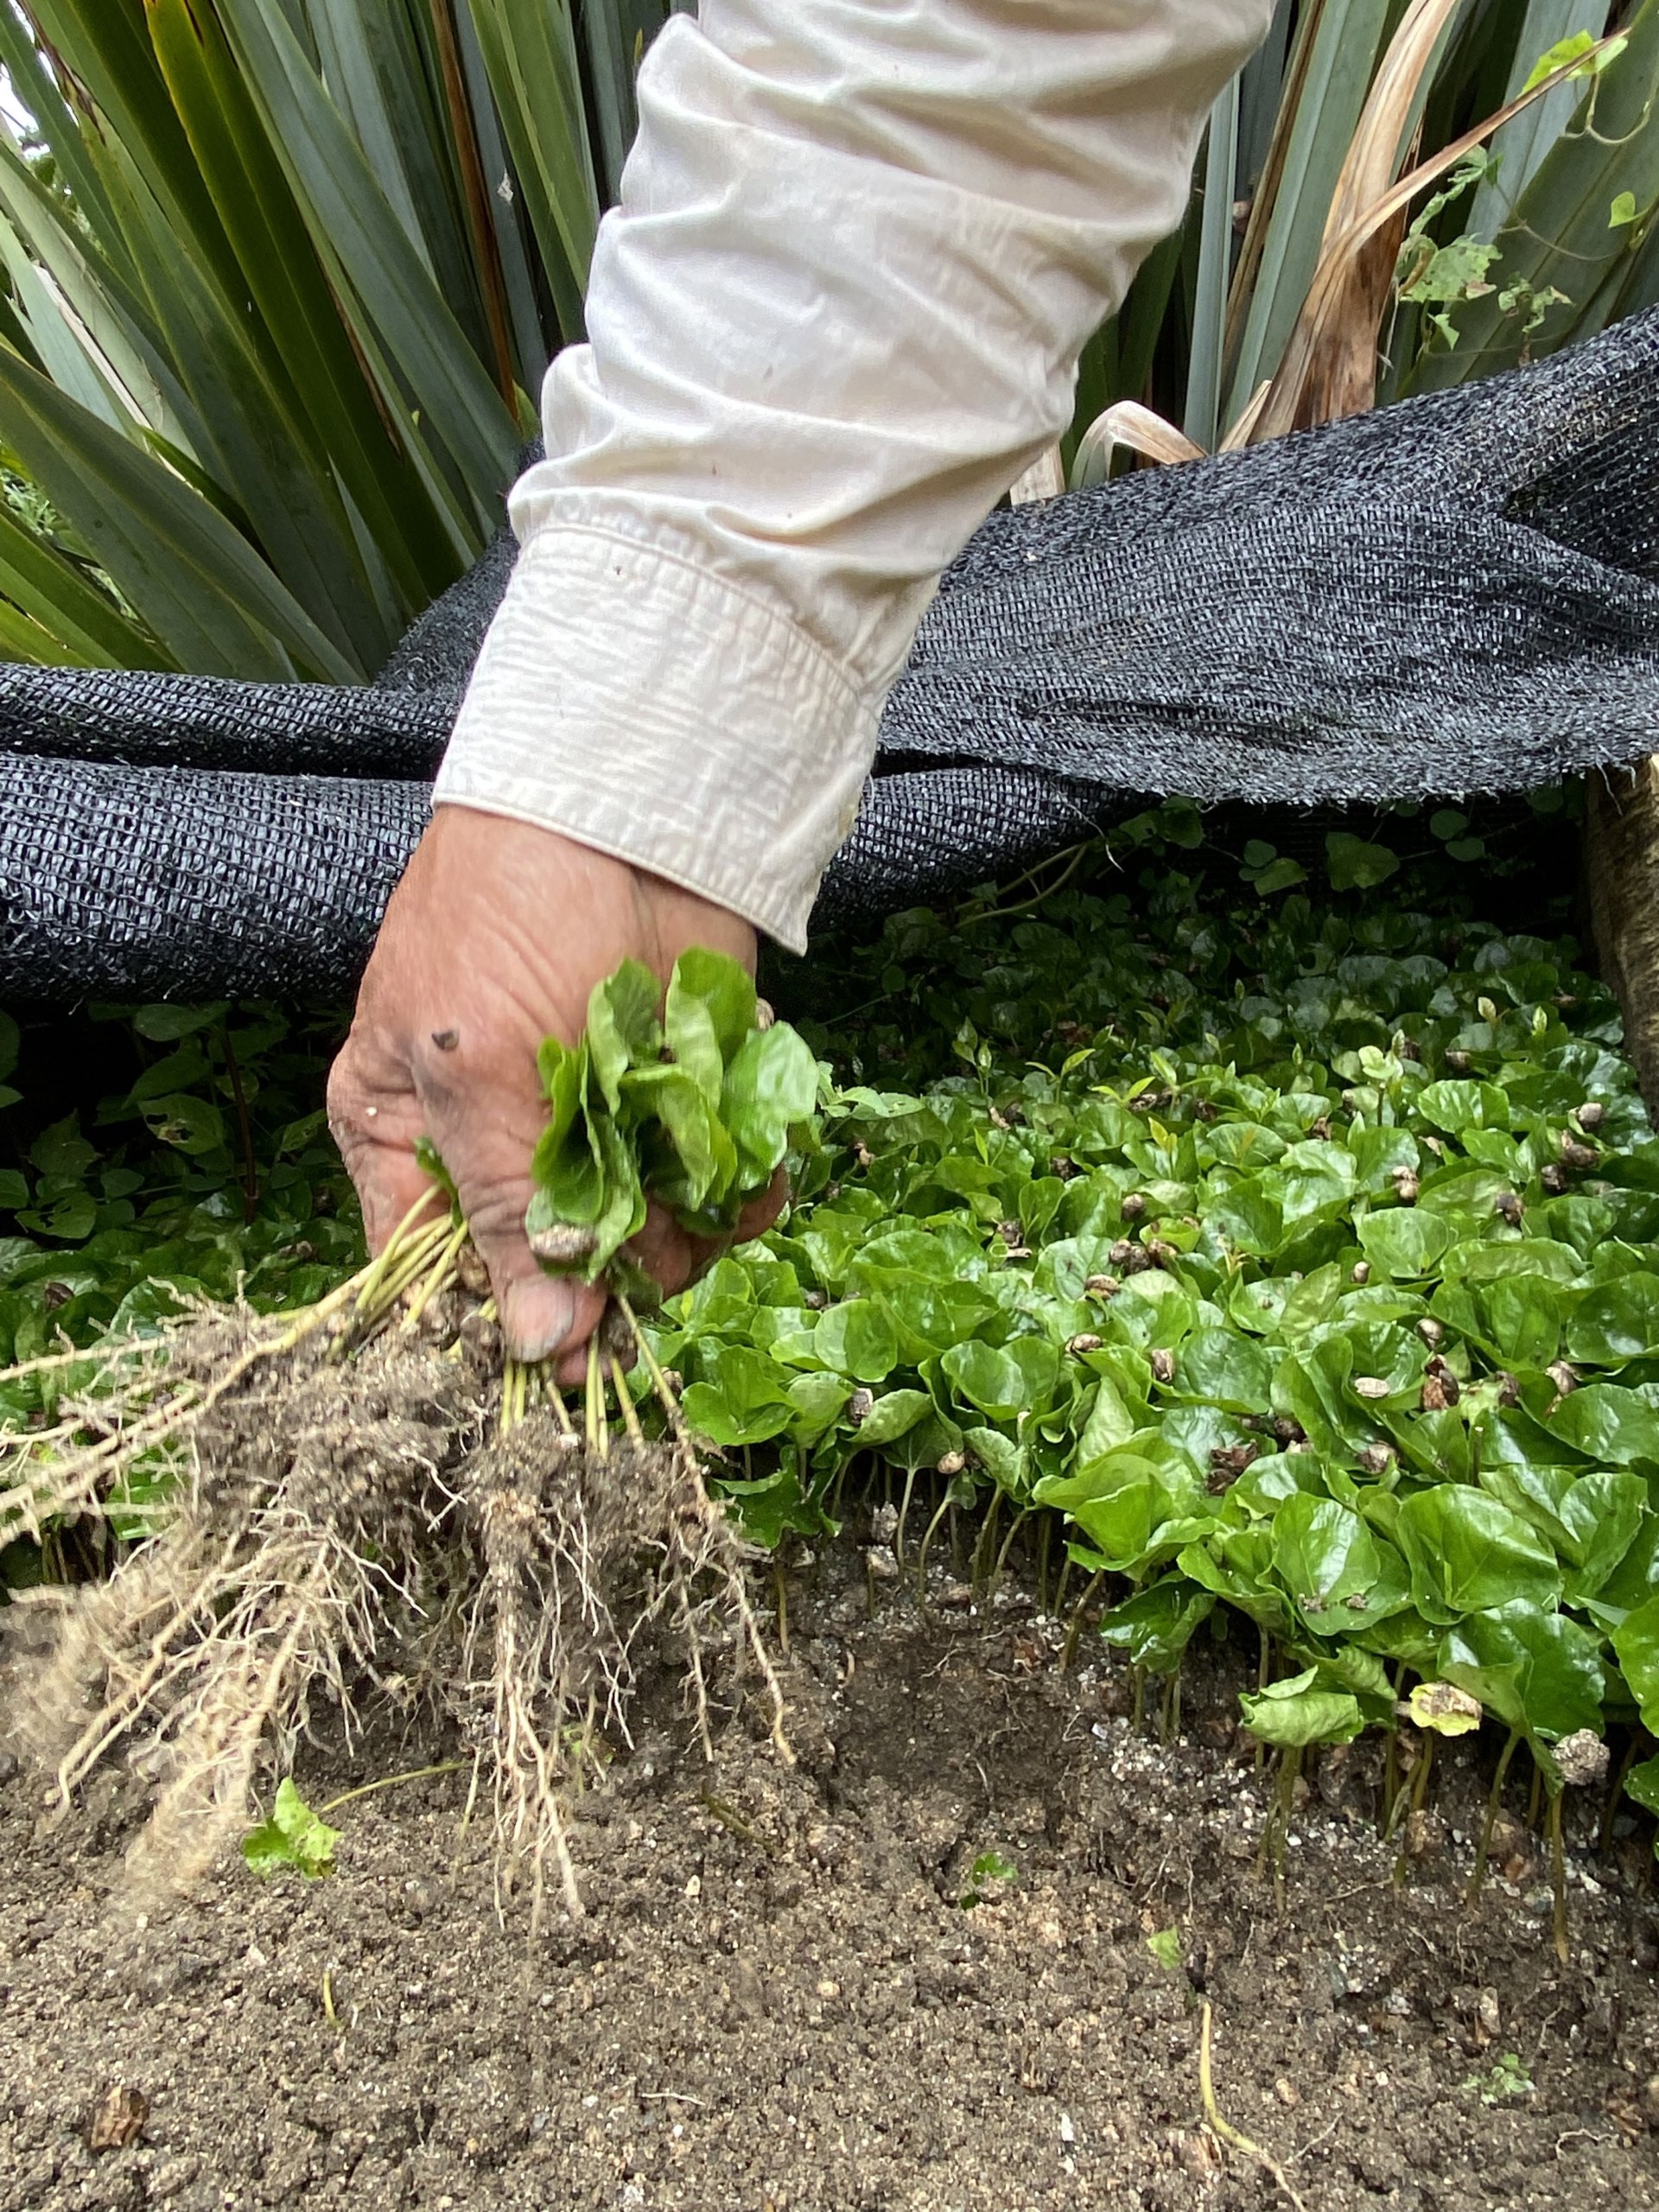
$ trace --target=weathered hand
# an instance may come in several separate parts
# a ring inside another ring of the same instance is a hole
[[[378,1251],[429,1185],[414,1154],[418,1139],[429,1136],[454,1180],[478,1249],[489,1271],[509,1350],[527,1361],[558,1356],[562,1380],[580,1379],[587,1341],[604,1313],[605,1290],[546,1274],[530,1251],[523,1223],[532,1192],[529,1161],[545,1118],[535,1057],[546,1034],[572,1044],[582,1031],[590,988],[632,956],[666,981],[677,957],[694,944],[728,953],[754,967],[755,934],[741,918],[658,878],[533,825],[453,805],[439,807],[391,902],[361,987],[352,1031],[330,1074],[329,1122],[361,1200],[370,1249]],[[670,1293],[690,1281],[716,1249],[690,1236],[656,1206],[629,1250]],[[739,1236],[756,1234],[775,1217],[783,1198],[781,1180],[740,1223]]]

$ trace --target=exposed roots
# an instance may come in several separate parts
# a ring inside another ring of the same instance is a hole
[[[757,1672],[766,1694],[774,1745],[787,1762],[781,1691],[745,1586],[741,1549],[726,1517],[709,1497],[695,1457],[682,1439],[655,1444],[626,1434],[601,1454],[567,1431],[550,1411],[536,1412],[471,1462],[469,1498],[480,1536],[484,1571],[468,1624],[467,1676],[482,1728],[493,1748],[499,1878],[505,1891],[527,1873],[533,1927],[541,1920],[549,1861],[557,1870],[568,1912],[582,1910],[562,1810],[565,1796],[592,1772],[604,1729],[626,1738],[636,1646],[647,1630],[665,1624],[681,1642],[691,1714],[706,1751],[713,1756],[708,1659],[729,1652],[735,1675]]]
[[[118,1745],[159,1784],[153,1812],[130,1859],[141,1890],[187,1885],[245,1825],[259,1772],[285,1769],[319,1700],[354,1724],[357,1702],[377,1691],[454,1713],[493,1769],[499,1897],[527,1892],[532,1928],[540,1924],[550,1873],[573,1916],[582,1909],[567,1831],[569,1802],[598,1773],[607,1736],[624,1740],[641,1640],[678,1645],[693,1724],[709,1751],[715,1716],[710,1671],[760,1689],[777,1750],[787,1760],[780,1688],[745,1586],[743,1550],[703,1478],[660,1376],[669,1434],[650,1442],[613,1365],[623,1433],[610,1434],[596,1358],[582,1435],[541,1377],[499,1363],[494,1325],[455,1281],[461,1242],[443,1223],[307,1314],[264,1320],[243,1308],[202,1313],[156,1339],[78,1364],[76,1396],[0,1462],[0,1534],[105,1510],[130,1530],[147,1496],[168,1490],[160,1532],[129,1548],[108,1580],[83,1588],[23,1718],[23,1732],[56,1774],[62,1803]]]

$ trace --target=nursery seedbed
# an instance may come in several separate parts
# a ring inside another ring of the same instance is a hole
[[[1468,1910],[1469,1842],[1490,1776],[1466,1745],[1446,1745],[1406,1874],[1376,1829],[1382,1753],[1365,1743],[1317,1754],[1290,1828],[1282,1913],[1257,1865],[1273,1783],[1235,1720],[1255,1656],[1228,1643],[1189,1655],[1179,1736],[1132,1725],[1130,1672],[1115,1653],[1062,1666],[1058,1630],[1015,1580],[974,1602],[941,1565],[929,1605],[868,1584],[864,1554],[846,1539],[786,1571],[792,1770],[753,1728],[729,1726],[703,1761],[671,1675],[645,1683],[633,1733],[571,1824],[586,1913],[553,1916],[532,1950],[521,1912],[498,1920],[486,1822],[463,1830],[466,1768],[377,1791],[340,1808],[336,1872],[258,1879],[230,1852],[192,1896],[136,1919],[123,1858],[148,1813],[147,1785],[120,1766],[97,1777],[73,1818],[51,1821],[38,1777],[0,1755],[0,2212],[286,2206],[753,2208],[753,2212],[1012,2212],[1052,2205],[1352,2208],[1637,2206],[1659,2191],[1659,1928],[1646,1838],[1629,1834],[1597,1857],[1588,1801],[1569,1821],[1570,1962],[1554,1957],[1544,1848],[1509,1827],[1505,1865]],[[382,1718],[356,1740],[302,1749],[296,1777],[312,1805],[454,1753],[442,1732]],[[1217,2112],[1278,2164],[1279,2175],[1205,2125],[1199,2064],[1207,2005]],[[45,1606],[5,1616],[3,1711]]]

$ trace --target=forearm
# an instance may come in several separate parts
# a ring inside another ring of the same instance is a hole
[[[798,947],[820,873],[852,822],[881,705],[937,576],[1006,487],[1068,422],[1078,350],[1121,297],[1143,255],[1179,222],[1198,137],[1213,96],[1267,25],[1267,0],[704,0],[702,26],[674,17],[640,71],[641,130],[618,210],[603,224],[588,296],[589,344],[556,360],[543,394],[549,455],[515,489],[512,512],[524,550],[465,703],[436,797],[541,823],[695,890]]]

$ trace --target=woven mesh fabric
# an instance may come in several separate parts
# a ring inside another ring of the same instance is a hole
[[[1281,805],[1516,791],[1659,751],[1659,310],[1540,365],[1228,457],[1156,472],[990,518],[944,578],[884,714],[880,758],[854,836],[831,868],[815,921],[877,914],[1032,861],[1148,794]],[[375,685],[349,689],[15,668],[0,670],[0,998],[348,992],[426,812],[428,785],[513,555],[505,531],[467,577],[417,621]]]
[[[20,998],[202,998],[288,992],[322,999],[343,995],[365,957],[384,906],[428,816],[427,783],[121,765],[0,753],[0,994]]]

